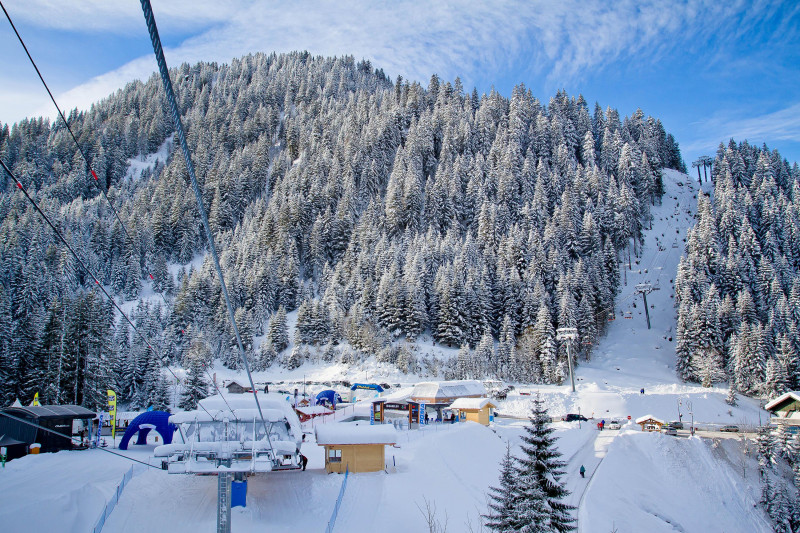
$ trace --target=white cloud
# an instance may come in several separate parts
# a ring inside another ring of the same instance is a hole
[[[434,72],[449,80],[460,75],[466,88],[500,78],[512,72],[521,76],[545,78],[549,89],[565,86],[620,60],[655,62],[666,54],[696,46],[697,37],[707,34],[710,20],[719,28],[737,29],[757,23],[759,7],[735,1],[723,4],[710,0],[681,3],[666,8],[661,0],[619,0],[612,3],[601,2],[530,0],[464,1],[447,0],[427,2],[407,0],[380,2],[365,0],[340,1],[248,2],[219,2],[215,0],[175,0],[154,2],[153,8],[163,38],[167,26],[195,25],[197,32],[176,48],[165,50],[169,65],[202,60],[224,62],[247,53],[300,50],[327,56],[347,54],[368,59],[391,75],[426,82]],[[29,0],[11,8],[33,25],[44,8],[51,14],[40,25],[81,31],[85,28],[124,32],[143,32],[144,24],[138,2],[109,2],[105,0],[84,0],[67,5],[59,0]],[[58,97],[66,100],[64,107],[85,107],[135,78],[144,79],[156,68],[152,56],[138,59],[115,70],[91,80]],[[749,17],[739,16],[746,9]]]
[[[45,28],[76,31],[99,31],[128,32],[137,30],[143,26],[143,18],[140,2],[133,0],[17,0],[13,0],[5,6],[13,19]],[[242,0],[175,0],[161,1],[155,0],[151,2],[159,27],[191,28],[229,20],[234,13],[248,4]]]
[[[800,101],[790,106],[776,111],[743,119],[734,119],[727,116],[719,115],[695,124],[695,130],[702,133],[694,140],[682,146],[682,150],[688,152],[713,152],[719,144],[732,138],[738,142],[746,140],[752,144],[759,145],[764,142],[788,141],[800,143]]]

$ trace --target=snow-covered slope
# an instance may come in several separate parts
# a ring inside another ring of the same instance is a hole
[[[758,532],[771,530],[761,510],[754,507],[758,492],[753,458],[742,454],[736,439],[680,438],[641,433],[631,422],[620,431],[600,431],[591,423],[554,423],[566,466],[564,478],[581,532],[678,531]],[[628,275],[606,337],[599,341],[591,360],[577,366],[576,394],[568,386],[520,386],[498,407],[502,413],[524,417],[529,412],[531,396],[520,394],[539,391],[553,416],[573,411],[604,419],[651,414],[667,420],[690,420],[688,404],[698,424],[758,423],[760,412],[757,402],[742,398],[735,409],[725,404],[725,385],[708,389],[680,382],[674,374],[675,318],[671,286],[696,201],[697,185],[686,176],[669,170],[665,174],[666,195],[662,206],[655,207],[653,229],[647,233],[642,257]],[[387,448],[388,472],[352,475],[349,480],[334,531],[366,532],[377,530],[388,532],[427,531],[427,509],[450,532],[480,531],[480,514],[486,512],[487,489],[498,482],[499,463],[508,442],[517,447],[526,421],[501,417],[490,429],[471,423],[433,427],[402,433],[397,448]],[[0,522],[7,531],[85,531],[90,529],[131,462],[98,450],[27,457],[10,462],[0,476]],[[322,448],[315,445],[312,432],[302,451],[309,459],[307,472],[281,472],[250,478],[247,507],[234,509],[234,531],[323,531],[329,519],[344,476],[325,474]],[[182,531],[212,530],[215,526],[216,477],[171,475],[155,468],[133,478],[103,530],[109,532],[153,530]],[[417,378],[399,374],[392,367],[371,361],[360,367],[305,365],[291,372],[276,368],[254,375],[256,381],[348,380],[407,384]],[[634,286],[646,281],[662,289],[648,294],[652,329],[648,330],[642,304]],[[147,462],[155,445],[135,446],[125,454]],[[445,356],[457,353],[422,343],[419,350],[435,350]],[[217,367],[218,379],[241,376]],[[582,464],[588,469],[585,480],[577,473]],[[288,389],[294,384],[274,385]]]

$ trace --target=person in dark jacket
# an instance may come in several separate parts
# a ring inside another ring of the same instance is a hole
[[[306,470],[306,466],[308,461],[307,457],[301,454],[300,457],[302,468],[303,472],[304,471]]]
[[[580,470],[580,474],[583,479],[585,476],[585,471],[586,471],[584,466],[582,465],[581,464]]]

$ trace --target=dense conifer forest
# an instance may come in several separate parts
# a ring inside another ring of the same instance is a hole
[[[677,367],[681,378],[708,384],[729,380],[733,392],[773,397],[788,390],[797,390],[800,385],[800,335],[797,330],[800,319],[800,172],[796,163],[792,166],[775,151],[732,141],[720,145],[713,165],[714,197],[698,196],[698,224],[688,233],[686,248],[677,272],[675,286],[678,313],[677,336]]]
[[[388,77],[366,61],[295,54],[246,56],[229,64],[185,64],[171,72],[238,323],[255,371],[277,364],[295,368],[309,358],[350,363],[373,356],[406,372],[462,378],[494,377],[521,382],[561,382],[567,354],[554,335],[558,327],[576,327],[583,342],[573,356],[584,359],[613,311],[621,272],[640,251],[651,207],[661,200],[661,168],[685,169],[677,143],[658,120],[637,110],[628,117],[561,92],[544,104],[520,84],[509,97],[465,91],[459,79],[447,83],[434,75],[426,86]],[[128,159],[156,152],[172,134],[159,79],[145,83],[133,82],[83,113],[73,112],[67,119],[100,179],[93,180],[63,124],[38,118],[0,127],[0,154],[120,304],[130,302],[132,320],[151,342],[152,349],[125,323],[10,181],[3,181],[0,208],[0,402],[29,401],[38,390],[42,401],[99,406],[108,387],[134,407],[167,405],[163,366],[179,364],[199,375],[203,363],[215,359],[234,369],[240,361],[211,262],[199,263],[206,246],[183,158],[171,157],[140,174],[126,174]],[[701,214],[678,279],[681,377],[696,380],[735,367],[739,391],[750,392],[795,359],[800,286],[795,280],[800,253],[794,190],[799,176],[773,153],[734,145],[720,149],[714,173],[719,191],[713,203],[701,200]],[[685,333],[702,321],[689,317],[714,305],[720,309],[719,334],[703,336],[711,345]],[[447,361],[421,355],[414,341],[428,339],[461,350]],[[771,331],[780,333],[761,362],[751,363],[750,346],[767,340]],[[285,313],[297,310],[296,337],[289,339]],[[118,223],[99,188],[106,191],[125,224]]]

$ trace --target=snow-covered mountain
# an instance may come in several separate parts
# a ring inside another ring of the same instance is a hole
[[[564,481],[571,494],[568,501],[577,507],[578,531],[603,533],[613,531],[716,531],[737,532],[772,531],[768,519],[756,503],[760,497],[752,439],[748,455],[742,452],[745,441],[702,430],[694,437],[644,433],[629,420],[649,413],[669,421],[681,417],[704,429],[730,423],[758,425],[761,414],[756,401],[740,397],[737,408],[725,404],[727,388],[683,384],[676,376],[674,365],[675,312],[670,288],[688,226],[692,225],[698,185],[681,173],[666,172],[664,204],[654,209],[653,228],[645,233],[643,256],[628,275],[606,336],[599,341],[591,361],[581,363],[576,370],[576,393],[568,385],[518,386],[497,409],[504,414],[525,416],[530,407],[528,392],[539,391],[553,416],[579,411],[596,419],[589,422],[555,422],[559,449],[566,464]],[[508,442],[517,447],[525,420],[499,417],[489,429],[475,424],[437,425],[402,433],[397,447],[387,449],[388,472],[350,475],[334,531],[427,531],[430,517],[451,532],[479,531],[489,485],[497,485],[500,460]],[[0,520],[13,531],[74,529],[89,530],[131,462],[98,450],[28,456],[8,463],[2,477],[6,496],[0,508]],[[302,452],[309,457],[308,471],[274,473],[250,479],[247,508],[234,508],[233,531],[320,531],[328,524],[343,476],[325,475],[323,449],[315,445],[312,433]],[[160,528],[175,532],[214,528],[217,483],[214,477],[171,475],[156,468],[133,477],[103,529],[108,533]],[[277,369],[254,374],[256,381],[284,382],[286,388],[305,381],[360,380],[408,384],[409,380],[392,366],[371,361],[359,367],[307,363],[292,371]],[[652,328],[648,330],[636,284],[648,282],[662,289],[647,294]],[[143,461],[151,460],[153,444],[121,453]],[[596,420],[621,419],[623,430],[597,431]],[[457,350],[430,345],[420,347],[454,358]],[[241,376],[218,366],[217,380]],[[577,471],[582,464],[588,471],[585,479]],[[319,386],[306,385],[312,393]]]

